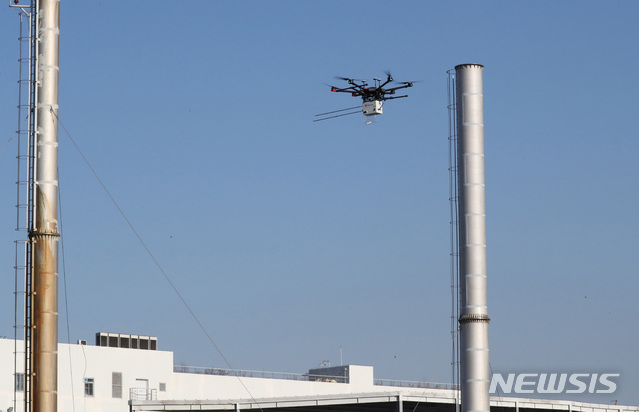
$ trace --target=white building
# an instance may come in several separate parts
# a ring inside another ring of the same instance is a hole
[[[116,347],[80,344],[59,344],[58,383],[58,411],[107,412],[178,410],[234,410],[251,409],[280,411],[312,409],[316,411],[404,411],[455,411],[455,391],[445,385],[410,382],[382,382],[374,380],[373,367],[352,365],[315,369],[303,374],[257,372],[174,366],[173,352],[156,350],[158,341],[154,337],[116,334],[97,334],[96,343]],[[17,365],[17,378],[14,382],[14,350],[21,354],[23,342],[0,338],[0,412],[23,412],[24,380],[24,366],[20,361]],[[492,397],[491,407],[501,411],[519,412],[520,408],[543,410],[556,410],[592,412],[639,412],[639,407],[631,406],[589,404],[576,402]]]

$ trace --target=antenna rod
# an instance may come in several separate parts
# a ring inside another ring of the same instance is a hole
[[[33,363],[32,372],[32,401],[31,406],[33,412],[57,412],[58,316],[58,247],[59,237],[57,217],[58,181],[58,127],[56,119],[58,114],[59,44],[60,0],[37,0],[35,8],[37,77],[35,84],[36,104],[35,108],[36,116],[35,137],[36,141],[34,189],[35,197],[34,203],[35,217],[33,226],[29,232],[29,240],[33,246],[33,313],[31,357]]]
[[[459,274],[460,298],[460,354],[461,358],[460,375],[462,402],[462,412],[490,412],[489,381],[490,377],[488,335],[488,325],[490,320],[487,311],[486,232],[484,153],[483,86],[482,72],[484,66],[477,64],[464,64],[455,67],[458,140],[457,151],[459,203],[458,207],[460,267]]]
[[[361,113],[361,111],[356,111],[354,112],[346,113],[323,118],[313,120],[313,122],[316,122],[330,119],[344,116],[349,115]]]
[[[360,107],[361,106],[356,106],[354,107],[347,108],[345,109],[341,109],[333,111],[317,114],[314,116],[316,117],[331,114],[348,110],[359,109]]]

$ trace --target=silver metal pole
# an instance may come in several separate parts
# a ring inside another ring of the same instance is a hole
[[[461,311],[459,320],[460,324],[460,351],[461,363],[460,374],[462,398],[462,412],[488,412],[490,408],[489,387],[490,370],[489,364],[488,326],[490,320],[487,312],[486,239],[483,100],[482,70],[484,66],[477,64],[464,64],[455,67],[457,90],[456,102],[457,108],[458,143],[459,230],[460,252],[460,279]]]
[[[33,397],[32,410],[38,412],[55,412],[57,407],[58,319],[58,247],[59,237],[57,217],[58,177],[58,128],[57,124],[58,106],[60,2],[56,0],[37,0],[36,4],[37,44],[36,109],[35,196],[35,215],[34,226],[30,233],[30,240],[33,244],[33,345],[32,350],[33,372]]]

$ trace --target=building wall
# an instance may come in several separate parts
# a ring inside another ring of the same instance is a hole
[[[209,400],[242,399],[253,398],[258,399],[302,396],[335,395],[382,391],[387,391],[388,388],[373,385],[373,367],[368,366],[348,365],[349,377],[349,383],[342,383],[311,381],[304,381],[242,377],[240,381],[236,376],[201,375],[181,373],[175,373],[171,382],[172,393],[173,399],[194,399]]]
[[[128,401],[135,398],[136,393],[144,397],[145,393],[135,390],[140,386],[140,380],[146,380],[154,400],[182,400],[191,399],[212,400],[245,399],[253,397],[257,399],[298,396],[333,395],[383,391],[389,389],[373,385],[373,368],[369,366],[347,365],[349,383],[342,383],[242,377],[241,381],[233,375],[214,375],[173,372],[173,352],[117,348],[74,344],[59,344],[58,399],[59,410],[69,410],[99,412],[128,411]],[[0,338],[0,412],[6,412],[13,404],[13,362],[14,340]],[[113,372],[122,373],[121,397],[113,398]],[[15,412],[23,412],[23,392],[18,392]],[[93,379],[93,393],[85,396],[85,379]],[[18,372],[23,373],[23,362],[19,361]],[[22,351],[23,343],[19,340],[17,350]],[[162,383],[165,391],[159,390]],[[132,388],[135,393],[131,396]]]
[[[129,394],[131,389],[139,386],[137,379],[148,380],[149,389],[155,390],[159,399],[167,399],[164,392],[159,392],[159,384],[164,383],[168,386],[173,374],[173,352],[114,348],[69,344],[59,344],[58,353],[58,410],[75,410],[79,412],[88,411],[103,412],[128,411]],[[9,339],[0,339],[0,412],[6,412],[9,407],[13,407],[13,364],[14,341]],[[113,398],[112,372],[122,372],[121,398]],[[23,412],[23,392],[18,392],[15,412]],[[85,395],[85,379],[93,379],[93,395]],[[24,373],[23,361],[18,362],[18,373]],[[17,344],[20,352],[24,346],[20,340]]]

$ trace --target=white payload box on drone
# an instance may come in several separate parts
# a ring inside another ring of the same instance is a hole
[[[383,112],[382,108],[383,104],[382,101],[376,100],[372,100],[374,101],[367,101],[363,103],[363,108],[362,110],[364,115],[367,116],[381,115]]]

